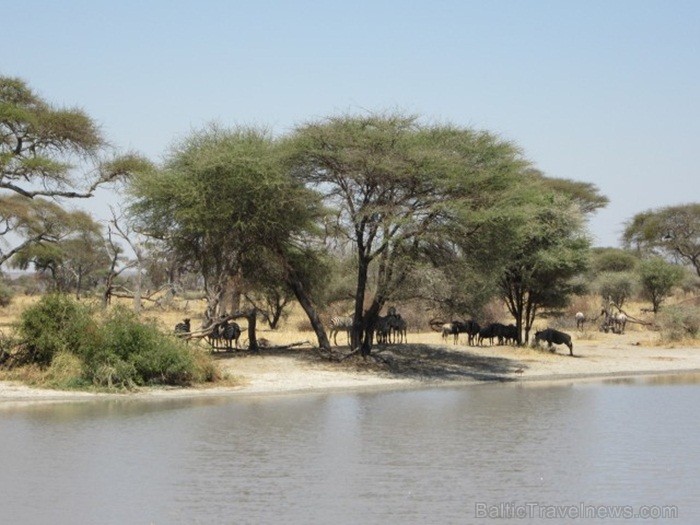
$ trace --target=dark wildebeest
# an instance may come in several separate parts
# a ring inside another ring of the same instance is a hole
[[[455,339],[457,339],[460,333],[466,333],[468,337],[467,343],[470,345],[474,345],[475,336],[479,334],[480,327],[478,323],[472,319],[466,321],[454,321],[451,323],[453,328],[453,332],[455,336]]]
[[[502,336],[504,344],[508,344],[517,345],[518,341],[518,331],[516,325],[510,324],[506,326],[502,326],[500,330],[499,341]]]
[[[547,341],[549,350],[553,352],[553,344],[564,344],[569,348],[571,357],[573,354],[573,346],[571,336],[563,332],[550,328],[535,332],[535,341]]]
[[[499,326],[504,326],[499,323],[492,323],[480,329],[478,335],[478,341],[479,345],[483,344],[484,339],[488,339],[491,345],[493,342],[493,338],[499,336],[500,329]]]
[[[442,327],[442,338],[446,341],[449,335],[453,335],[453,343],[458,345],[458,340],[459,334],[464,333],[468,334],[468,344],[470,345],[474,344],[475,336],[478,335],[480,328],[479,324],[475,321],[471,319],[467,321],[453,321],[449,323],[445,323]]]

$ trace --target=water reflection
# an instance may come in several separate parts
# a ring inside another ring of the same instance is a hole
[[[650,375],[641,375],[618,378],[604,380],[603,383],[613,385],[636,385],[640,386],[659,385],[689,385],[700,384],[700,373],[688,373],[680,372],[678,373],[660,375],[656,374]]]
[[[474,503],[539,502],[550,504],[678,504],[683,516],[699,515],[696,473],[700,468],[699,421],[686,416],[700,403],[700,389],[690,384],[680,388],[613,388],[603,385],[551,385],[534,388],[510,384],[381,393],[178,400],[71,403],[0,411],[0,438],[5,450],[0,486],[5,502],[0,509],[2,523],[248,523],[271,522],[299,523],[474,522]]]

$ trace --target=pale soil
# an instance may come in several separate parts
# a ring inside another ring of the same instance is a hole
[[[653,332],[632,329],[624,335],[572,331],[575,357],[570,357],[567,347],[559,346],[553,354],[543,348],[517,348],[506,346],[472,347],[443,342],[437,333],[409,334],[409,344],[375,349],[376,358],[365,361],[355,356],[340,362],[332,362],[320,358],[309,345],[287,350],[262,349],[258,355],[242,352],[217,354],[216,358],[221,369],[232,377],[234,386],[178,389],[151,389],[129,394],[102,394],[57,391],[32,388],[15,383],[0,381],[0,404],[91,399],[114,396],[154,398],[213,395],[252,395],[426,387],[490,381],[548,381],[560,379],[575,380],[598,377],[620,377],[643,374],[674,374],[700,372],[700,344],[693,342],[686,345],[665,345],[657,341],[658,336]],[[347,354],[347,348],[339,348],[343,353]],[[272,344],[284,344],[273,340]]]

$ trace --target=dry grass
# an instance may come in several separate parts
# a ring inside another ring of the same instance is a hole
[[[281,323],[278,329],[272,330],[263,322],[259,321],[257,325],[257,337],[270,346],[281,346],[308,341],[312,347],[316,344],[316,338],[302,309],[295,304],[287,319]],[[558,319],[538,319],[532,331],[556,325],[572,334],[577,340],[603,344],[609,344],[621,339],[618,334],[604,334],[598,330],[599,321],[589,321],[581,332],[576,330],[573,318],[574,312],[584,308],[587,312],[596,312],[595,298],[578,298],[564,317]],[[204,300],[191,300],[176,298],[166,309],[149,304],[143,306],[142,313],[143,318],[153,319],[166,331],[172,331],[175,325],[185,318],[190,318],[193,329],[198,328],[203,320],[203,313],[206,307]],[[9,336],[12,332],[12,325],[17,322],[22,311],[38,300],[38,296],[17,295],[8,307],[0,308],[0,331]],[[439,345],[443,343],[440,334],[426,328],[427,318],[422,322],[415,315],[409,320],[408,344]],[[659,344],[658,333],[641,324],[629,322],[626,328],[626,334],[634,338],[637,345],[650,346]],[[649,305],[645,303],[630,303],[624,310],[637,319],[648,322],[653,319],[652,315],[641,310]],[[243,331],[240,342],[244,348],[247,344],[247,328],[245,319],[237,320]],[[133,301],[125,299],[114,299],[112,307],[118,304],[131,307]],[[693,346],[698,341],[676,341],[673,345],[684,346]],[[338,345],[346,345],[346,339],[343,333],[338,336]],[[83,299],[99,308],[99,300]],[[501,316],[502,321],[513,322]],[[502,315],[501,311],[489,313]],[[200,342],[203,347],[207,346]]]

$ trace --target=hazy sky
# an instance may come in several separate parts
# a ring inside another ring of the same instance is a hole
[[[0,11],[0,74],[21,77],[40,94],[57,105],[79,106],[100,123],[107,138],[121,150],[138,150],[158,162],[175,140],[208,123],[264,125],[278,135],[305,121],[339,113],[390,110],[419,114],[431,122],[445,122],[490,131],[519,145],[528,159],[547,175],[595,183],[611,202],[589,222],[597,246],[617,246],[624,223],[639,211],[700,200],[700,0],[412,1],[408,0],[334,1],[177,1],[24,0],[3,2]],[[101,194],[91,208],[102,209],[117,196]]]

